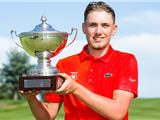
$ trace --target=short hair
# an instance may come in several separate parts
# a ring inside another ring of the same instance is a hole
[[[92,11],[103,10],[107,12],[107,13],[111,13],[111,14],[113,18],[113,22],[115,23],[115,13],[113,9],[111,8],[113,7],[111,7],[107,4],[104,2],[101,1],[97,2],[90,2],[86,8],[84,14],[84,23],[87,19],[88,14]]]

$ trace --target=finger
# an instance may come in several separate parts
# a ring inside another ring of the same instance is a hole
[[[55,89],[55,93],[58,93],[64,91],[66,87],[63,85],[61,87],[56,90]]]
[[[22,94],[25,92],[22,90],[17,91]]]
[[[66,80],[62,85],[61,87],[54,91],[58,93],[61,92],[65,91],[68,85],[68,82]]]
[[[63,77],[65,80],[71,77],[65,73],[59,73],[59,75]]]
[[[65,81],[64,77],[61,77],[61,76],[57,78],[56,87],[56,89],[59,89]]]
[[[31,94],[34,92],[30,90],[27,92]]]
[[[32,95],[30,94],[35,95],[37,94],[41,91],[29,90],[30,91],[19,90],[20,93],[26,95]]]

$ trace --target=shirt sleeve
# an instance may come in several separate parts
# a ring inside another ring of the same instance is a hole
[[[63,102],[63,96],[52,92],[46,92],[44,95],[44,101],[47,102]],[[57,69],[61,72],[63,68],[63,66],[62,66],[60,61],[59,61],[56,66]]]
[[[44,96],[44,101],[47,102],[63,102],[63,97],[60,95],[50,92],[46,92]]]
[[[136,97],[138,96],[138,68],[137,61],[134,55],[129,55],[125,57],[124,58],[120,63],[121,63],[120,68],[120,70],[117,78],[115,89],[118,89],[128,91],[133,93],[135,98]]]

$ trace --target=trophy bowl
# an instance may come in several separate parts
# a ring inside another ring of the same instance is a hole
[[[33,56],[36,56],[36,51],[44,51],[49,50],[47,51],[52,51],[53,55],[53,56],[60,52],[65,46],[67,41],[68,35],[69,34],[63,33],[42,33],[44,34],[38,33],[21,33],[19,36],[21,44],[22,45],[24,50],[29,54]]]
[[[30,55],[39,59],[37,60],[38,64],[32,68],[31,69],[31,70],[27,72],[28,73],[19,77],[19,90],[24,90],[22,91],[31,90],[50,90],[50,89],[54,90],[57,88],[58,88],[57,80],[59,71],[56,67],[51,66],[51,62],[50,58],[54,57],[55,56],[60,53],[63,49],[73,43],[76,38],[77,34],[77,30],[76,28],[72,28],[72,30],[70,34],[66,32],[61,32],[52,28],[52,26],[46,23],[47,19],[46,16],[42,16],[41,19],[42,23],[37,25],[36,26],[32,31],[27,32],[23,32],[18,35],[17,34],[15,30],[11,30],[11,37],[14,42],[20,47],[24,50]],[[70,35],[72,35],[73,31],[75,31],[75,35],[73,39],[69,44],[67,42],[69,34]],[[19,38],[21,46],[15,40],[13,36],[13,33]]]

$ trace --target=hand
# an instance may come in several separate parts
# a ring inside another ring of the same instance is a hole
[[[78,83],[74,80],[68,75],[65,73],[59,73],[59,75],[63,77],[65,79],[63,84],[56,90],[54,92],[59,94],[64,95],[72,93],[77,89]]]
[[[65,80],[65,78],[60,75],[57,77],[56,85],[56,89],[59,89],[61,87]],[[53,90],[52,91],[53,93]]]
[[[21,90],[18,92],[22,94],[22,96],[23,96],[28,100],[30,100],[36,98],[36,96],[41,92],[39,91],[30,91],[32,90],[26,91]]]

